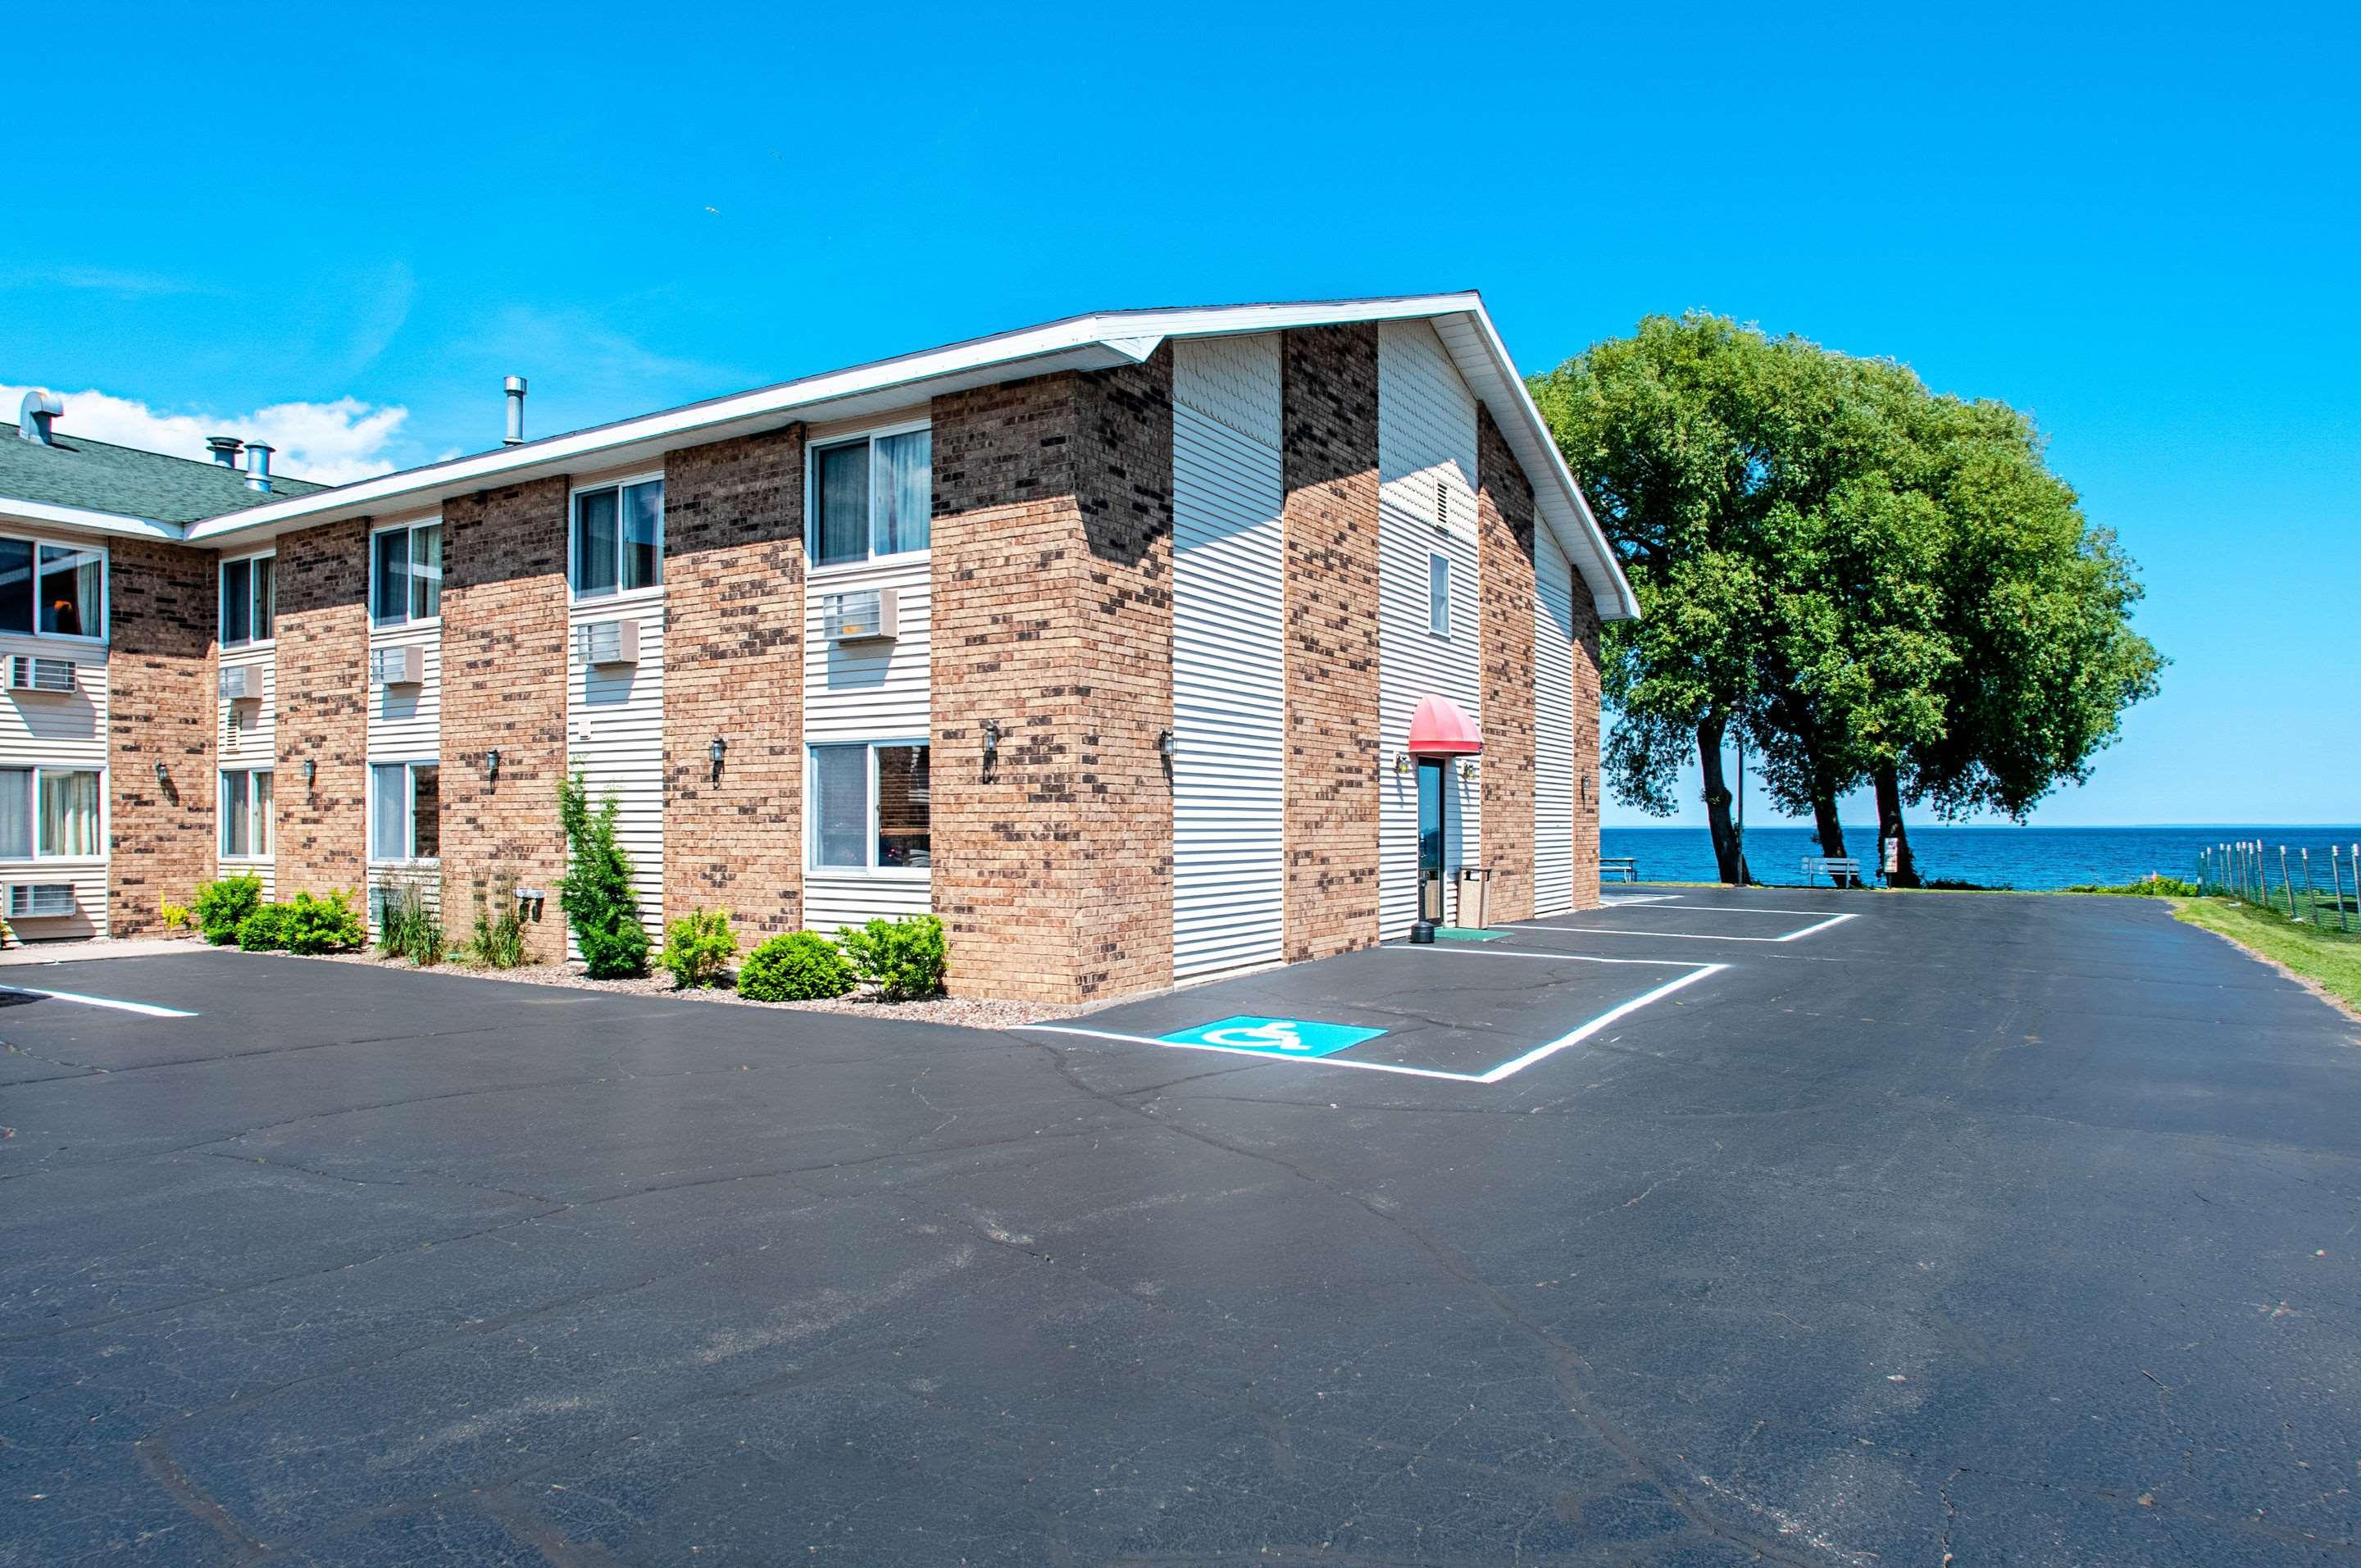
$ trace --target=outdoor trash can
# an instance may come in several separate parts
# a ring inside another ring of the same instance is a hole
[[[1482,929],[1488,925],[1488,884],[1492,875],[1492,868],[1461,867],[1457,872],[1456,924],[1463,928]]]

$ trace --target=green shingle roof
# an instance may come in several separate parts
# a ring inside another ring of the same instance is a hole
[[[274,474],[271,496],[247,488],[243,470],[94,441],[57,431],[50,445],[21,439],[16,427],[0,420],[0,497],[183,524],[261,504],[274,497],[308,494],[329,487]]]

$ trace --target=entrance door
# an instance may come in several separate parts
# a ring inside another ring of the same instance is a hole
[[[1421,758],[1417,762],[1419,846],[1419,918],[1440,926],[1444,921],[1444,893],[1447,803],[1446,759]]]

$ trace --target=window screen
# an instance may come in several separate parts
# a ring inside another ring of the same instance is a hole
[[[34,550],[30,542],[13,539],[0,539],[0,631],[30,633],[34,627],[33,565]]]
[[[869,445],[864,442],[821,450],[815,498],[818,514],[814,550],[818,565],[864,560],[868,548],[869,475]]]
[[[21,860],[30,858],[32,851],[32,771],[22,768],[0,769],[0,860]]]
[[[868,801],[868,746],[857,744],[819,746],[813,748],[815,811],[818,830],[816,864],[824,867],[864,868],[868,865],[867,840],[870,826]]]
[[[619,497],[614,488],[586,492],[577,497],[574,551],[575,591],[579,596],[613,592],[618,585]]]
[[[104,629],[104,556],[96,550],[46,544],[40,546],[39,629],[43,633],[87,637],[103,636]]]
[[[929,839],[928,746],[921,745],[885,745],[876,748],[877,775],[877,865],[882,868],[924,868],[930,864]]]

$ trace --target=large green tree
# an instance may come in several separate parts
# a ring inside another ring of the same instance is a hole
[[[2081,778],[2116,732],[2124,707],[2154,691],[2159,659],[2128,622],[2138,585],[2110,535],[2085,523],[2071,490],[2048,470],[2031,422],[2006,406],[1934,397],[1908,369],[1697,313],[1645,319],[1632,336],[1600,344],[1532,383],[1533,392],[1632,579],[1643,619],[1608,629],[1603,686],[1616,717],[1607,745],[1608,771],[1623,798],[1664,813],[1692,747],[1704,773],[1709,824],[1723,880],[1746,880],[1719,754],[1729,738],[1752,742],[1774,802],[1815,820],[1825,854],[1845,853],[1838,799],[1862,784],[1874,788],[1882,837],[1898,842],[1897,883],[1916,883],[1902,813],[1906,799],[1952,817],[1986,808],[2019,817],[2059,781]]]

